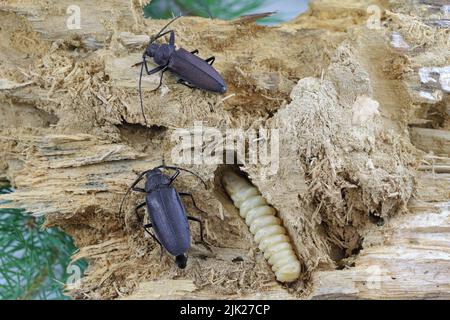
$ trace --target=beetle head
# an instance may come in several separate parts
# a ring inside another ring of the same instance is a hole
[[[181,255],[176,256],[175,261],[176,264],[180,269],[184,269],[186,267],[187,263],[187,257],[183,254],[179,254]]]

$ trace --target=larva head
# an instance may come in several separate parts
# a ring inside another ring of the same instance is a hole
[[[186,267],[187,263],[187,257],[183,254],[179,254],[181,255],[176,256],[175,261],[176,264],[180,269],[184,269]]]

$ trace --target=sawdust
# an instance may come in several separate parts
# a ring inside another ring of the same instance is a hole
[[[361,241],[361,232],[368,221],[369,213],[384,218],[403,210],[413,191],[413,173],[408,169],[413,163],[413,159],[408,156],[406,143],[397,135],[385,130],[378,113],[374,113],[365,121],[354,124],[350,121],[355,114],[355,108],[363,108],[359,101],[369,101],[376,105],[370,98],[361,99],[361,96],[356,96],[356,103],[352,108],[345,105],[345,98],[341,101],[334,84],[327,80],[321,81],[317,79],[304,78],[292,93],[294,101],[299,101],[300,105],[292,104],[277,115],[277,126],[292,128],[287,130],[286,137],[298,141],[300,159],[308,187],[305,201],[314,203],[319,209],[320,223],[324,225],[327,232],[327,240],[345,250],[347,256],[359,248]]]

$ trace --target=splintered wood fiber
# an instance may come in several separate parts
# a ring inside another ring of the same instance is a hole
[[[177,84],[174,76],[166,72],[161,90],[151,91],[159,84],[159,75],[143,76],[143,94],[146,123],[141,113],[137,88],[140,68],[131,66],[140,60],[150,36],[156,34],[168,21],[141,18],[138,1],[107,0],[95,5],[82,0],[84,29],[67,32],[63,27],[68,1],[37,2],[8,0],[0,4],[0,176],[9,179],[17,192],[2,196],[9,206],[25,208],[33,214],[46,216],[46,226],[58,226],[74,238],[79,250],[72,259],[86,258],[90,263],[79,287],[69,288],[68,294],[77,299],[148,298],[302,298],[344,295],[375,297],[363,288],[348,290],[343,285],[364,282],[357,277],[339,283],[339,272],[353,268],[363,274],[365,264],[370,258],[370,243],[378,243],[380,252],[396,248],[390,241],[397,219],[412,212],[411,200],[416,193],[417,165],[432,166],[431,161],[419,163],[425,154],[410,143],[409,123],[447,132],[431,136],[448,143],[448,97],[432,105],[421,102],[414,93],[417,66],[438,57],[441,66],[449,63],[445,29],[430,40],[429,26],[415,22],[421,19],[405,9],[407,5],[398,1],[371,1],[387,12],[381,29],[368,29],[366,4],[358,1],[314,1],[309,11],[292,21],[273,27],[256,25],[251,19],[228,21],[185,16],[173,23],[177,46],[190,50],[198,49],[200,57],[216,56],[214,66],[224,77],[229,90],[223,95],[188,88]],[[207,190],[193,177],[183,173],[173,185],[181,192],[192,192],[198,206],[208,214],[197,212],[189,201],[184,202],[188,212],[204,221],[206,240],[211,246],[211,251],[201,244],[198,224],[191,224],[192,240],[187,267],[181,271],[140,226],[148,222],[143,210],[137,218],[133,208],[144,200],[141,193],[133,193],[126,199],[123,212],[119,214],[119,205],[128,187],[140,172],[171,161],[171,153],[176,144],[172,137],[176,129],[191,130],[198,121],[205,127],[214,127],[224,132],[229,129],[279,129],[279,165],[276,174],[270,174],[262,164],[183,166],[199,174],[208,184]],[[288,235],[301,269],[298,279],[290,283],[279,283],[222,183],[223,173],[233,169],[249,180],[275,210]],[[400,52],[390,47],[390,36],[400,25],[418,35],[416,44],[404,34],[411,47],[423,45],[422,51]],[[421,197],[445,196],[445,179],[438,192],[430,192],[432,184],[423,182],[420,186]],[[428,146],[421,139],[427,132],[417,129],[413,138],[422,146]],[[439,154],[440,168],[448,168],[444,154]],[[393,220],[387,228],[376,225]]]

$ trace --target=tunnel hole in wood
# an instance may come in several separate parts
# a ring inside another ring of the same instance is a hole
[[[378,226],[383,226],[385,222],[383,218],[381,217],[377,211],[370,211],[369,214],[369,219],[372,223],[377,225]]]

